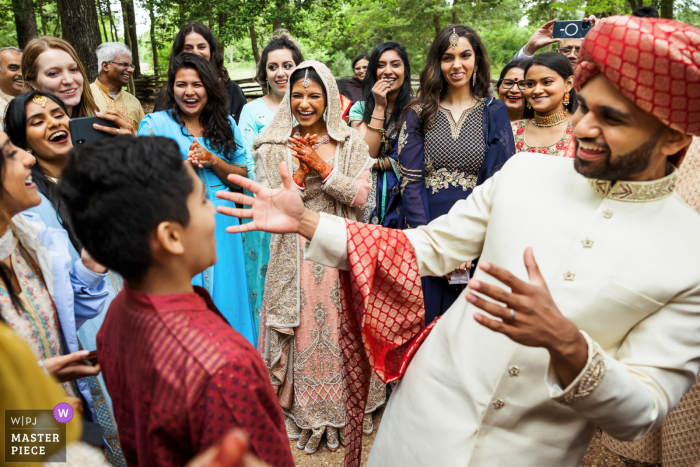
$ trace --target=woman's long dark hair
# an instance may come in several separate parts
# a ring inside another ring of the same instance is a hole
[[[230,80],[229,75],[224,65],[224,58],[222,50],[217,38],[207,26],[199,22],[191,22],[180,29],[173,42],[169,60],[171,64],[175,58],[183,52],[186,36],[193,32],[199,34],[206,40],[209,45],[210,51],[210,61],[216,70],[219,77],[227,84]]]
[[[57,97],[49,93],[38,91],[31,91],[20,95],[11,100],[7,108],[5,119],[5,130],[14,145],[25,150],[32,150],[37,160],[31,168],[32,178],[39,192],[47,198],[53,207],[60,223],[67,232],[70,240],[76,251],[81,252],[81,244],[74,233],[69,214],[67,208],[58,193],[55,184],[48,179],[41,165],[41,156],[30,147],[26,134],[27,115],[26,108],[27,104],[33,100],[35,96],[42,96],[56,103],[66,112],[65,104]],[[70,129],[66,129],[70,139]]]
[[[357,62],[363,59],[370,61],[370,57],[366,54],[363,53],[354,58],[354,59],[352,62],[352,68],[354,73],[355,64],[356,66]]]
[[[7,265],[0,261],[0,282],[2,282],[10,297],[12,303],[18,312],[21,312],[24,308],[19,298],[12,285],[11,279],[13,272]],[[11,227],[10,222],[10,218],[7,212],[0,205],[0,216],[6,223],[9,230]],[[0,180],[4,180],[5,162],[5,156],[4,152],[0,156]],[[4,186],[0,193],[0,202],[5,195],[5,194]],[[5,322],[5,321],[1,313],[0,316],[0,322]],[[5,151],[10,150],[7,147]]]
[[[442,75],[441,66],[441,58],[450,46],[450,36],[455,32],[458,36],[467,38],[473,48],[475,56],[476,76],[475,84],[470,76],[469,84],[471,88],[472,95],[477,98],[489,97],[490,87],[490,63],[487,51],[477,33],[468,26],[452,24],[445,27],[438,33],[430,48],[427,58],[427,63],[420,75],[420,87],[419,96],[411,102],[411,107],[416,105],[422,108],[421,119],[421,128],[424,132],[438,114],[440,101],[445,95],[447,86]]]
[[[255,80],[262,85],[267,82],[267,74],[266,70],[268,59],[268,54],[273,51],[283,49],[287,49],[291,51],[293,60],[297,66],[304,61],[303,55],[297,43],[292,38],[292,37],[283,30],[279,30],[274,32],[272,38],[265,47],[261,54],[260,60],[257,66]]]
[[[395,102],[390,119],[384,121],[384,129],[388,128],[391,122],[398,122],[401,117],[402,110],[410,103],[413,94],[411,83],[411,72],[409,58],[404,46],[396,42],[384,42],[375,48],[369,60],[368,69],[363,82],[363,94],[365,106],[362,120],[369,125],[375,106],[375,101],[372,89],[377,81],[377,72],[379,60],[384,52],[392,50],[397,52],[404,65],[404,81]]]
[[[226,90],[223,83],[219,78],[212,64],[196,54],[184,53],[175,57],[170,63],[164,101],[164,108],[172,111],[173,118],[181,127],[182,135],[190,136],[186,131],[183,119],[183,113],[175,99],[174,92],[175,78],[178,71],[182,69],[191,69],[197,72],[207,94],[207,103],[200,114],[199,120],[203,130],[202,136],[212,149],[221,154],[224,158],[231,159],[236,150],[236,143],[227,110],[228,100]]]
[[[530,68],[537,65],[546,67],[554,71],[565,81],[575,73],[570,61],[566,56],[557,52],[546,52],[537,55],[526,64],[524,70],[525,79],[527,79],[527,73]],[[577,105],[576,92],[573,86],[569,93],[570,95],[569,104],[565,107],[571,115],[576,111]],[[526,105],[523,114],[523,119],[529,119],[534,118],[534,110]]]

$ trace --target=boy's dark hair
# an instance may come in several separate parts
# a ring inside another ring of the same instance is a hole
[[[142,278],[151,263],[150,236],[159,223],[166,221],[175,221],[186,227],[189,221],[187,199],[194,189],[194,184],[184,165],[177,143],[171,139],[163,137],[143,137],[121,136],[88,145],[78,145],[71,151],[69,163],[62,173],[58,189],[68,209],[76,235],[93,258],[101,264],[121,274],[128,280],[137,280]]]

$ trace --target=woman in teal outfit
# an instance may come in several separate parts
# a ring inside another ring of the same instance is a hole
[[[242,135],[235,122],[226,112],[226,91],[216,72],[209,62],[194,54],[183,53],[174,58],[168,71],[168,82],[166,86],[167,109],[147,115],[142,121],[138,132],[139,136],[165,136],[177,141],[184,159],[188,160],[197,171],[203,182],[209,199],[215,206],[225,205],[235,207],[232,203],[216,198],[216,192],[228,189],[227,175],[232,174],[246,176],[245,155]],[[193,284],[207,289],[217,307],[232,326],[255,346],[257,339],[257,334],[249,304],[241,234],[226,234],[226,227],[238,224],[238,219],[217,214],[216,236],[218,259],[216,264],[193,278]]]
[[[245,145],[248,178],[255,181],[255,169],[252,153],[252,144],[255,139],[273,119],[286,92],[289,77],[298,64],[303,61],[303,56],[298,46],[290,36],[284,33],[277,32],[263,50],[255,79],[268,90],[268,94],[261,98],[247,103],[243,108],[239,122]],[[270,234],[265,232],[251,231],[243,234],[243,239],[250,306],[255,320],[255,329],[259,331],[264,287],[269,257]]]

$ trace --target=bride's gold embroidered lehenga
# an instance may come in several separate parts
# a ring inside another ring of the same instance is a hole
[[[297,447],[313,454],[325,432],[329,449],[337,448],[342,440],[345,423],[345,396],[342,380],[339,342],[340,290],[338,270],[304,259],[305,239],[295,234],[272,235],[261,321],[259,345],[284,412],[290,438],[298,438]],[[338,142],[335,154],[328,162],[335,170],[325,183],[315,171],[307,176],[305,189],[300,192],[306,206],[313,211],[323,212],[355,220],[366,203],[370,187],[369,170],[373,162],[361,135],[342,120],[342,111],[336,82],[329,70],[318,61],[305,61],[298,68],[313,67],[323,80],[328,100],[326,123],[329,136]],[[283,161],[296,170],[287,144],[294,122],[290,108],[288,91],[274,119],[253,144],[257,183],[274,189],[282,185],[278,166]],[[385,386],[374,376],[371,385],[363,430],[368,434],[373,430],[371,412],[383,404],[385,399]]]

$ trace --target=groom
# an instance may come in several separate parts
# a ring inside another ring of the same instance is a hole
[[[700,246],[697,241],[700,219],[673,191],[677,163],[691,142],[691,134],[700,135],[700,49],[698,29],[677,21],[615,16],[597,23],[585,39],[576,75],[580,106],[574,116],[575,160],[535,154],[516,154],[502,170],[444,216],[421,228],[398,232],[323,215],[306,210],[284,164],[280,168],[285,187],[272,192],[235,175],[229,178],[257,195],[254,199],[226,192],[224,198],[252,206],[251,210],[218,208],[224,214],[254,219],[251,223],[229,228],[231,232],[259,229],[275,233],[296,232],[308,239],[305,258],[350,272],[344,277],[341,331],[349,427],[346,466],[360,465],[357,422],[361,417],[371,367],[385,382],[402,378],[387,407],[367,465],[578,466],[596,426],[618,439],[633,440],[658,427],[694,381],[700,361]],[[437,323],[422,331],[424,315],[419,276],[439,276],[476,257],[482,257],[468,290]]]

